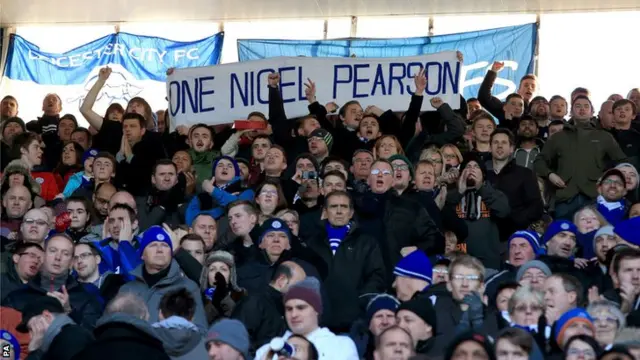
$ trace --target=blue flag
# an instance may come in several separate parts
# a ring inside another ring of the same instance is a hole
[[[331,40],[238,40],[238,50],[240,62],[280,56],[341,57],[382,58],[412,56],[448,51],[461,51],[464,56],[464,65],[462,70],[461,85],[465,98],[476,97],[483,78],[494,61],[505,61],[505,67],[500,73],[494,87],[496,97],[503,98],[515,91],[522,76],[534,72],[534,58],[536,39],[536,23],[485,30],[436,36],[393,39],[353,39]]]

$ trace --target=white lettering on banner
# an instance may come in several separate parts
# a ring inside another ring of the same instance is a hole
[[[115,43],[117,44],[107,44],[106,46],[93,50],[68,56],[54,57],[49,57],[33,51],[29,50],[28,57],[31,60],[45,61],[59,67],[67,68],[71,68],[83,66],[85,62],[95,60],[104,57],[118,54],[123,57],[127,57],[142,61],[155,61],[163,63],[169,52],[166,50],[161,51],[155,48],[128,48],[123,44]],[[169,55],[175,62],[182,58],[186,58],[190,60],[197,60],[200,56],[197,47],[188,49],[178,49],[174,51]]]
[[[484,79],[484,74],[491,69],[491,64],[486,61],[482,61],[472,64],[463,66],[461,80],[462,78],[461,92],[468,86],[477,85],[481,84]],[[497,77],[493,85],[502,85],[507,87],[507,89],[500,93],[495,95],[498,99],[505,99],[510,94],[516,92],[517,87],[515,83],[508,79]],[[467,72],[485,68],[485,70],[482,74],[482,77],[477,77],[467,80],[466,79]],[[504,67],[513,69],[513,72],[517,70],[519,66],[518,62],[510,60],[503,60]]]
[[[322,102],[334,101],[341,103],[354,99],[364,102],[363,106],[376,105],[383,109],[402,111],[406,110],[415,88],[413,78],[421,69],[425,69],[428,80],[422,110],[433,110],[429,100],[438,95],[454,109],[459,109],[461,63],[457,61],[455,51],[411,57],[393,58],[328,58],[282,57],[205,67],[177,69],[167,79],[167,89],[172,117],[176,126],[200,123],[216,124],[229,123],[234,120],[245,119],[250,112],[257,111],[268,113],[268,75],[273,72],[281,74],[280,90],[288,117],[296,117],[308,114],[308,103],[304,94],[306,78],[316,82],[317,98]]]

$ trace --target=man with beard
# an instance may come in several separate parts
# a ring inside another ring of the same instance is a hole
[[[196,174],[196,184],[202,184],[203,181],[211,179],[211,165],[214,159],[218,157],[220,154],[217,150],[213,150],[213,138],[214,134],[212,129],[205,124],[195,124],[190,130],[189,135],[189,141],[190,147],[189,151]]]
[[[0,171],[4,171],[4,169],[12,159],[11,158],[11,149],[13,144],[13,140],[15,136],[22,133],[26,131],[26,127],[24,121],[17,117],[13,117],[7,119],[3,121],[0,127],[1,131],[1,149],[0,153],[1,159],[0,165],[1,163]]]
[[[538,131],[537,137],[544,139],[548,138],[549,129],[550,121],[550,107],[549,103],[545,97],[541,96],[537,96],[530,102],[530,113],[532,117],[537,123]]]
[[[519,142],[518,146],[514,152],[513,157],[517,165],[533,170],[534,161],[544,145],[543,141],[538,137],[539,133],[537,121],[528,115],[524,115],[519,124],[517,133]]]

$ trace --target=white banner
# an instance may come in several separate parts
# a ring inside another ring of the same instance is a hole
[[[283,57],[204,67],[176,69],[167,79],[167,89],[173,126],[182,125],[192,125],[197,123],[222,124],[244,119],[254,110],[268,114],[268,74],[279,71],[281,78],[280,89],[288,118],[308,115],[308,102],[305,97],[304,84],[308,78],[315,82],[317,90],[316,97],[323,104],[334,100],[339,106],[350,100],[359,100],[363,107],[375,105],[385,110],[403,111],[407,109],[412,94],[415,89],[413,78],[421,69],[425,68],[428,81],[422,111],[433,110],[429,100],[438,95],[454,109],[459,109],[460,78],[461,66],[453,51],[412,57],[392,58],[329,58]]]

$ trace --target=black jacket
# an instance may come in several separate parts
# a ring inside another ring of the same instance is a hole
[[[612,130],[612,134],[620,146],[623,152],[627,155],[629,162],[637,168],[640,168],[640,131],[632,127],[628,130]]]
[[[513,159],[497,174],[493,170],[493,164],[491,161],[487,162],[487,179],[495,189],[499,190],[505,194],[508,198],[511,211],[508,217],[496,220],[500,230],[500,235],[501,241],[506,241],[515,231],[527,229],[531,223],[539,220],[543,214],[544,208],[536,177],[533,171],[527,168],[517,165]]]
[[[66,288],[69,295],[70,304],[72,311],[69,315],[76,323],[90,330],[94,328],[97,321],[102,314],[102,306],[96,297],[90,293],[79,283],[72,276],[68,276],[66,283]],[[35,301],[39,298],[48,296],[47,291],[63,291],[60,289],[43,289],[41,286],[41,274],[37,274],[30,282],[7,295],[2,301],[2,306],[10,307],[22,312],[27,304]]]
[[[1,275],[0,280],[0,302],[4,301],[5,297],[6,297],[12,292],[24,286],[25,285],[19,277],[16,270],[15,266],[10,256],[2,256],[2,261],[8,260],[8,263],[4,266],[6,266],[6,272]]]
[[[464,220],[460,219],[457,215],[455,209],[449,204],[445,204],[442,209],[439,209],[434,199],[434,192],[430,191],[413,191],[405,191],[401,196],[418,202],[423,206],[440,230],[441,232],[452,231],[460,241],[467,238],[468,234],[468,230],[467,225]]]
[[[153,168],[158,160],[168,158],[162,142],[162,138],[160,134],[149,131],[147,131],[139,142],[132,147],[133,156],[130,162],[124,159],[118,162],[116,173],[116,178],[128,192],[135,196],[143,196],[151,187],[151,177]]]
[[[501,284],[515,281],[516,279],[517,272],[519,268],[503,261],[500,271],[492,276],[485,280],[485,290],[484,294],[488,296],[490,305],[494,305],[496,302],[496,298],[498,290]]]
[[[380,249],[374,238],[364,233],[354,224],[334,255],[330,247],[324,221],[316,224],[315,236],[307,240],[308,247],[321,257],[327,268],[328,272],[322,280],[326,292],[330,302],[331,313],[325,315],[326,326],[336,333],[348,332],[352,324],[361,314],[361,299],[363,295],[383,292],[385,288],[385,270]]]
[[[146,321],[135,318],[125,314],[117,313],[106,316],[100,320],[94,332],[95,337],[95,341],[90,344],[80,353],[75,356],[72,360],[109,360],[113,359],[122,360],[169,360],[170,358],[166,353],[161,342],[156,336],[150,325]]]
[[[483,108],[494,116],[499,120],[499,127],[507,128],[515,132],[518,128],[520,118],[514,118],[510,120],[505,120],[505,113],[503,107],[503,102],[491,95],[492,88],[497,77],[497,73],[493,71],[488,71],[485,76],[478,92],[478,99]],[[525,113],[527,113],[528,104],[525,102]]]
[[[281,336],[287,329],[287,325],[284,316],[283,294],[271,286],[269,286],[263,291],[246,297],[236,305],[231,317],[239,320],[245,325],[249,334],[251,344],[250,351],[253,355],[258,348],[267,343],[274,337]]]
[[[424,251],[427,255],[442,254],[444,250],[444,237],[424,208],[417,202],[400,197],[395,190],[391,189],[384,194],[374,194],[370,192],[362,194],[358,194],[355,198],[355,210],[359,217],[357,221],[362,231],[373,237],[378,241],[385,267],[388,285],[392,284],[393,278],[392,272],[395,266],[401,258],[400,250],[405,247],[415,246]]]
[[[154,225],[161,225],[165,223],[172,227],[174,227],[184,223],[184,215],[181,219],[180,210],[185,204],[184,188],[180,188],[178,184],[171,189],[167,191],[159,191],[154,188],[145,196],[140,196],[135,199],[137,205],[139,224],[140,230],[145,230]]]

